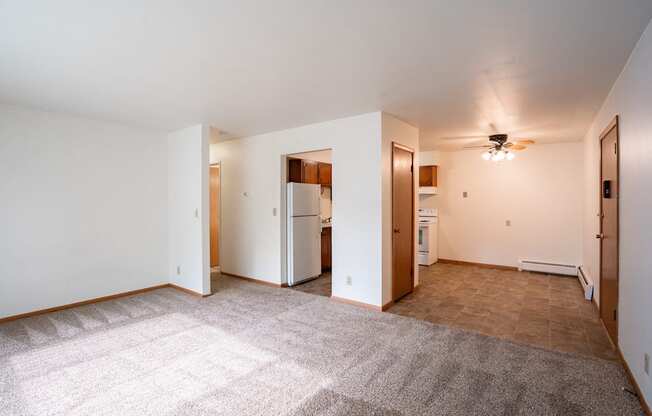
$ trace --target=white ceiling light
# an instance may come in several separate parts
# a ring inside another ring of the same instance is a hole
[[[481,157],[485,160],[497,161],[508,160],[512,160],[516,157],[514,153],[507,150],[500,149],[494,148],[482,153]]]

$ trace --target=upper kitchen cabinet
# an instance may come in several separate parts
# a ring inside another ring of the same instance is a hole
[[[292,182],[314,184],[319,184],[319,166],[318,162],[300,159],[288,159],[288,182]]]
[[[313,184],[319,184],[325,186],[332,186],[332,164],[317,162],[309,160],[290,158],[288,161],[288,182],[293,182]]]
[[[437,166],[420,166],[419,171],[419,186],[432,187],[437,187]]]
[[[426,166],[420,166],[419,171],[419,194],[426,194],[437,195],[437,179],[438,167],[435,165],[430,165]]]
[[[318,169],[319,183],[324,186],[332,186],[332,165],[327,163],[319,163]]]

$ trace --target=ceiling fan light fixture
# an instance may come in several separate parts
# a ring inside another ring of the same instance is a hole
[[[516,155],[515,152],[525,150],[529,144],[534,144],[536,141],[529,139],[523,139],[516,141],[508,141],[508,134],[493,134],[488,137],[490,142],[489,144],[463,147],[466,149],[484,148],[488,149],[481,154],[482,159],[496,162],[506,160],[510,161],[514,159]]]

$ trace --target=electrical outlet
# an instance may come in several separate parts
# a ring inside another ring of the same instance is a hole
[[[346,285],[347,285],[351,286],[352,284],[352,277],[350,276],[346,276]]]
[[[650,358],[649,354],[645,353],[644,356],[644,370],[645,372],[649,377],[650,373]]]
[[[510,225],[511,227],[511,220],[506,220],[505,223],[505,225],[509,227]]]
[[[177,276],[178,275],[182,274],[181,273],[181,269],[179,265],[176,267]]]

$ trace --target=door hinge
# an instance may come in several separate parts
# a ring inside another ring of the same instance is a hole
[[[617,142],[615,142],[614,145],[614,154],[617,154]]]
[[[617,321],[617,311],[618,310],[614,309],[613,314],[613,320],[616,321]]]

